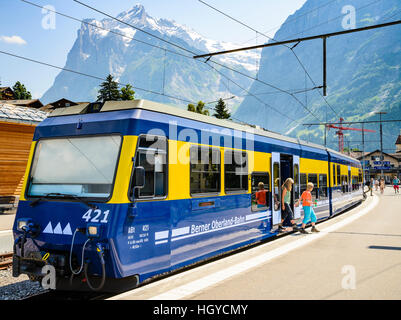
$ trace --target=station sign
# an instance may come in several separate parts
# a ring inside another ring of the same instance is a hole
[[[377,166],[379,166],[390,167],[391,165],[390,161],[374,161],[374,165]]]

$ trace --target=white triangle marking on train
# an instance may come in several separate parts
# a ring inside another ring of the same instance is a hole
[[[63,233],[60,222],[56,225],[56,226],[53,231],[54,234],[63,234]]]
[[[72,235],[72,231],[70,225],[70,224],[69,222],[62,232],[64,235]]]
[[[51,222],[50,221],[43,231],[43,233],[53,233],[53,230]]]

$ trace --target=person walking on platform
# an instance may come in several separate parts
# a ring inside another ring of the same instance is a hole
[[[282,195],[281,199],[282,203],[282,218],[281,223],[278,228],[282,231],[291,231],[294,229],[298,229],[295,222],[293,213],[290,205],[291,203],[291,196],[292,186],[294,182],[292,178],[287,178],[283,185],[282,186]],[[290,224],[292,225],[287,228],[283,226],[284,224]]]
[[[394,176],[393,183],[393,187],[396,195],[396,193],[399,193],[399,187],[400,181],[397,176]]]
[[[312,227],[311,232],[320,232],[315,226],[315,224],[317,220],[316,216],[312,207],[312,196],[311,192],[314,188],[314,184],[310,182],[307,185],[307,189],[303,192],[300,198],[294,206],[298,206],[301,201],[303,206],[304,212],[304,218],[302,222],[302,227],[298,230],[302,233],[306,234],[310,233],[305,230],[305,228],[306,224],[310,221],[311,221]],[[316,205],[316,201],[315,199],[315,203]]]
[[[379,184],[379,180],[377,179],[375,179],[375,191],[378,191]]]
[[[385,182],[384,178],[381,178],[380,181],[380,191],[382,195],[384,192],[385,186]]]
[[[370,192],[370,195],[373,196],[373,190],[374,180],[372,177],[369,182],[369,180],[367,180],[366,185],[368,186],[368,190],[367,192],[371,191]]]
[[[372,197],[373,195],[373,190],[374,184],[374,180],[372,177],[370,180],[370,193]]]

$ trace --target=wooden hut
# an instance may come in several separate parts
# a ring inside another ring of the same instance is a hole
[[[47,113],[35,109],[0,103],[0,212],[5,209],[9,209],[17,204],[23,181],[23,177],[28,159],[33,136],[36,125],[47,117]]]

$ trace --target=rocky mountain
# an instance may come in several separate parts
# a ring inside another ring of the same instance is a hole
[[[383,111],[387,112],[382,119],[401,119],[401,25],[368,31],[364,31],[338,37],[327,38],[327,78],[328,92],[325,102],[318,90],[303,91],[322,85],[322,40],[309,41],[298,44],[293,50],[308,72],[313,81],[312,82],[290,49],[294,44],[264,48],[262,52],[258,77],[263,82],[272,84],[293,94],[278,92],[265,84],[255,80],[249,91],[258,98],[247,96],[235,113],[235,117],[271,130],[292,135],[307,140],[323,144],[324,128],[315,126],[307,127],[302,124],[323,121],[339,121],[339,117],[343,117],[345,121],[378,120],[379,116],[374,112]],[[273,37],[277,40],[284,40],[366,26],[401,19],[401,4],[399,0],[307,0],[303,7],[290,16]],[[401,128],[401,122],[383,124],[383,133],[384,151],[394,152],[394,144]],[[378,132],[365,134],[366,150],[379,149],[379,124],[371,124],[364,127]],[[361,148],[361,133],[348,130],[345,134],[345,146]],[[338,140],[332,128],[328,133],[328,146],[338,150]],[[264,103],[272,106],[288,116],[291,120],[268,108]],[[351,125],[358,128],[362,125]]]
[[[122,84],[129,83],[136,87],[196,102],[200,100],[207,102],[239,95],[241,90],[202,61],[198,61],[181,55],[192,56],[192,54],[157,39],[113,19],[104,19],[100,21],[93,19],[85,19],[77,33],[77,38],[67,57],[65,68],[78,71],[82,73],[104,78],[110,73]],[[207,39],[188,27],[166,19],[156,19],[148,15],[143,6],[139,4],[128,10],[118,15],[117,19],[127,23],[198,54],[234,48],[234,44]],[[86,77],[65,71],[61,71],[54,82],[41,99],[46,103],[65,97],[74,101],[96,101],[100,80]],[[246,52],[220,58],[219,61],[239,71],[255,75],[260,53]],[[136,89],[136,97],[172,104],[185,108],[187,103],[175,99]],[[249,88],[251,80],[213,64],[215,68],[222,71],[225,75],[245,88]],[[230,106],[239,105],[243,98],[237,97],[228,101]],[[170,51],[179,52],[180,55],[174,54]]]

